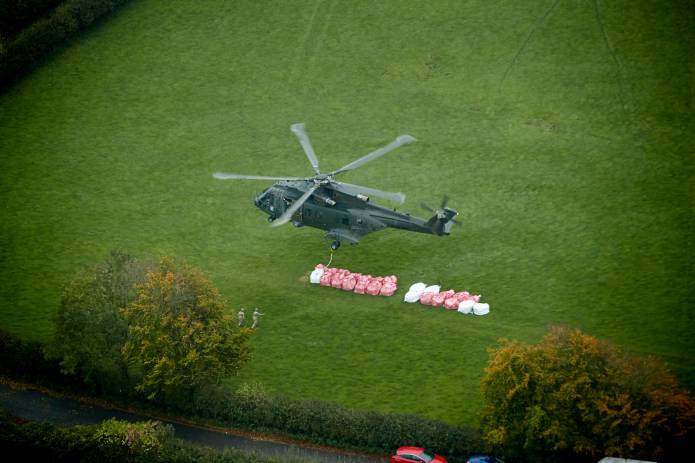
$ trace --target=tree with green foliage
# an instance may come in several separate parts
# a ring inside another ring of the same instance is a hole
[[[146,269],[155,265],[147,261],[137,259],[123,252],[113,251],[105,262],[80,272],[64,287],[60,305],[56,318],[56,329],[54,338],[47,348],[48,357],[61,359],[61,366],[66,374],[76,375],[82,378],[87,385],[107,390],[119,390],[128,385],[130,378],[129,366],[122,357],[121,351],[128,334],[127,324],[119,311],[136,297],[136,285],[145,281]]]
[[[113,449],[114,457],[118,457],[123,448],[129,453],[153,459],[161,454],[163,449],[174,438],[174,428],[169,424],[165,424],[159,421],[128,422],[112,418],[103,422],[97,427],[93,438],[103,450]]]
[[[495,447],[500,447],[520,461],[565,461],[597,459],[603,456],[661,459],[681,453],[695,430],[695,404],[688,391],[680,388],[672,374],[656,359],[631,357],[610,344],[576,330],[552,328],[538,344],[532,345],[503,339],[501,346],[490,350],[490,358],[482,383],[483,394],[486,403],[481,422],[486,439]]]
[[[238,370],[250,356],[250,333],[248,329],[239,328],[232,318],[224,314],[224,305],[216,288],[195,268],[184,265],[177,265],[171,260],[166,258],[161,261],[159,269],[148,273],[145,282],[138,287],[137,298],[122,311],[128,324],[129,338],[122,350],[125,359],[141,367],[143,371],[143,378],[136,388],[150,399],[165,396],[174,398],[191,393],[201,386],[217,383],[222,377]]]

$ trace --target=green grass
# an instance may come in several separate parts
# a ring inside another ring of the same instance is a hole
[[[54,56],[48,63],[0,97],[0,325],[28,338],[48,339],[62,284],[77,270],[117,247],[138,254],[169,254],[199,266],[222,291],[232,312],[257,305],[266,313],[255,338],[255,359],[229,386],[252,380],[290,397],[334,400],[355,408],[417,413],[457,423],[475,423],[481,406],[479,385],[487,359],[486,349],[502,337],[536,342],[550,324],[564,324],[615,342],[635,353],[661,356],[689,388],[695,387],[692,272],[693,257],[693,3],[558,1],[527,2],[221,2],[137,1]],[[309,285],[304,278],[316,263],[327,261],[328,243],[316,229],[270,228],[251,198],[270,183],[220,182],[210,176],[216,170],[273,175],[306,175],[312,171],[288,125],[304,121],[324,169],[337,168],[407,132],[420,140],[343,177],[346,181],[409,194],[403,210],[420,214],[419,201],[436,205],[446,192],[464,223],[446,238],[389,230],[367,236],[360,245],[341,247],[333,264],[365,273],[398,275],[401,287],[394,298],[372,298]],[[407,286],[417,281],[480,292],[492,308],[488,317],[469,317],[400,302]]]

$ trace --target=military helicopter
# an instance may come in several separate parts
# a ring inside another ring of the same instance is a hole
[[[401,135],[392,142],[336,170],[326,173],[320,172],[319,163],[302,122],[291,126],[291,130],[297,137],[316,175],[308,177],[279,177],[216,172],[212,177],[223,180],[271,180],[276,182],[256,196],[255,205],[269,216],[268,220],[272,226],[279,226],[291,221],[295,227],[308,226],[328,231],[325,235],[332,240],[331,249],[335,250],[344,242],[356,244],[367,234],[389,227],[418,232],[439,235],[449,235],[458,213],[446,205],[449,198],[445,196],[439,208],[435,210],[422,203],[422,207],[434,213],[428,221],[369,202],[370,196],[387,199],[402,204],[405,200],[405,194],[398,192],[388,192],[335,180],[336,175],[353,170],[384,155],[400,146],[414,142],[415,138],[409,135]]]

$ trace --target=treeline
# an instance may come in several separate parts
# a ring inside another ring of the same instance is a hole
[[[8,86],[35,67],[51,52],[63,44],[67,39],[105,17],[130,0],[3,0],[0,4],[0,90]]]
[[[446,456],[450,462],[465,461],[470,454],[482,452],[510,457],[515,462],[566,462],[598,461],[603,456],[670,461],[679,455],[695,453],[695,401],[658,359],[634,357],[612,344],[569,328],[552,328],[536,345],[504,339],[498,347],[489,349],[490,357],[481,385],[484,401],[479,430],[414,416],[354,410],[329,402],[291,399],[268,394],[261,385],[244,385],[235,391],[221,385],[222,380],[240,369],[250,357],[250,329],[238,327],[238,320],[226,315],[219,293],[198,269],[165,258],[158,262],[137,258],[115,251],[104,262],[78,273],[65,287],[56,318],[56,335],[47,345],[22,341],[6,333],[0,333],[0,372],[34,382],[80,390],[132,404],[148,412],[167,411],[214,424],[282,435],[328,445],[387,453],[402,445],[420,445]]]
[[[0,446],[5,454],[29,461],[48,461],[62,463],[89,462],[160,463],[281,463],[290,463],[295,460],[264,458],[244,452],[228,449],[221,452],[188,444],[174,437],[173,427],[154,421],[132,423],[115,420],[108,420],[99,425],[87,426],[59,427],[44,423],[25,423],[15,420],[0,411]]]
[[[330,402],[293,400],[280,396],[268,395],[260,387],[249,386],[233,391],[220,386],[212,386],[198,389],[189,401],[143,402],[142,397],[124,388],[122,395],[117,395],[113,383],[108,396],[112,401],[127,400],[129,404],[147,411],[163,410],[221,426],[237,427],[259,432],[278,433],[294,438],[327,445],[387,453],[404,444],[423,445],[447,456],[450,462],[464,461],[468,455],[484,450],[485,446],[475,429],[452,426],[446,423],[416,416],[353,410]],[[86,384],[74,376],[62,374],[59,361],[45,357],[43,344],[32,341],[23,341],[4,331],[0,331],[0,374],[79,393],[94,392],[94,385]]]

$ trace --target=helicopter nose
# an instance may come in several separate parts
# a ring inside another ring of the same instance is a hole
[[[264,191],[256,195],[254,199],[254,202],[256,206],[260,207],[262,200],[263,197],[265,193],[265,189]]]

